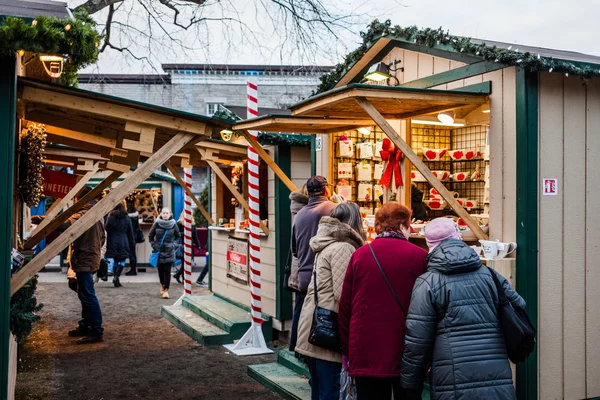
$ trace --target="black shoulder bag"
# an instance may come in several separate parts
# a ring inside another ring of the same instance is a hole
[[[369,243],[369,247],[372,254],[380,271],[386,282],[391,292],[395,299],[395,300],[406,317],[407,313],[398,298],[390,283],[381,266],[377,258],[371,245]]]
[[[314,277],[314,286],[313,290],[314,294],[315,308],[311,327],[309,335],[308,342],[316,346],[337,352],[341,352],[341,347],[338,328],[338,313],[318,306],[318,301],[317,290],[318,292],[316,269],[316,263],[313,271]]]
[[[535,343],[536,329],[532,324],[525,310],[518,306],[513,306],[506,296],[503,288],[497,276],[495,271],[488,267],[497,289],[499,299],[498,314],[499,321],[503,334],[509,359],[514,363],[521,362],[525,360],[534,349]]]

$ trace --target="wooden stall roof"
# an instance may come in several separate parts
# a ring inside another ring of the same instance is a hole
[[[19,77],[18,82],[18,115],[23,121],[23,128],[32,123],[40,123],[45,125],[49,142],[63,146],[54,148],[51,161],[60,162],[79,161],[79,164],[91,158],[73,151],[77,150],[95,153],[93,160],[109,162],[108,169],[117,169],[125,172],[153,154],[179,132],[193,133],[199,137],[173,157],[176,165],[184,158],[194,161],[192,165],[206,165],[197,159],[194,147],[206,149],[216,162],[223,160],[227,163],[245,158],[247,154],[246,147],[237,145],[214,139],[222,129],[229,128],[231,123],[218,118],[205,116],[80,89]],[[103,162],[101,169],[106,168]]]
[[[385,86],[362,84],[351,84],[315,96],[294,105],[291,109],[294,116],[316,116],[334,118],[346,118],[371,119],[364,109],[357,103],[356,98],[366,98],[388,119],[404,119],[416,116],[450,110],[455,110],[458,118],[467,114],[487,101],[489,93],[474,93],[457,90],[440,90]]]
[[[329,91],[311,98],[292,106],[293,116],[277,115],[270,115],[246,120],[234,125],[233,130],[254,130],[274,132],[288,132],[326,134],[373,125],[372,119],[357,102],[356,98],[367,98],[387,119],[403,119],[451,110],[456,111],[456,117],[460,118],[487,102],[489,91],[474,93],[457,90],[443,90],[421,89],[358,84],[353,84]]]
[[[267,115],[260,117],[246,120],[234,125],[233,130],[253,130],[273,132],[300,133],[311,133],[324,134],[332,132],[337,132],[372,125],[373,123],[370,118],[364,119],[347,119],[315,117],[302,117],[286,115]]]

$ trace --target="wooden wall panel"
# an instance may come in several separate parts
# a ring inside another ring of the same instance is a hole
[[[411,51],[404,51],[404,82],[408,82],[419,78],[418,74],[419,66],[418,68],[419,58],[419,54]]]
[[[596,78],[588,83],[587,92],[586,145],[587,150],[586,159],[586,223],[585,227],[586,237],[585,247],[586,271],[586,368],[587,378],[587,398],[600,397],[600,298],[599,294],[600,282],[600,183],[599,163],[600,157],[600,79]]]
[[[401,62],[396,64],[396,68],[405,67],[404,50],[399,48],[395,48],[383,58],[383,62],[389,65],[395,60],[399,60]],[[392,73],[398,80],[399,84],[404,82],[404,72],[399,69]]]
[[[418,54],[418,70],[417,72],[418,78],[421,78],[433,75],[434,71],[434,57],[429,55],[423,54]]]
[[[516,241],[516,193],[512,196],[508,195],[508,191],[516,191],[516,165],[517,161],[516,156],[516,67],[502,69],[503,77],[502,94],[502,144],[503,148],[502,155],[502,237],[502,241]]]
[[[563,236],[564,251],[563,258],[563,269],[564,303],[563,307],[564,329],[564,396],[566,400],[586,398],[585,383],[586,378],[585,351],[585,232],[585,179],[586,168],[584,155],[586,151],[585,147],[586,121],[586,89],[578,79],[564,79],[564,172],[558,189],[564,193],[563,216],[564,225]]]
[[[483,81],[492,81],[492,92],[490,96],[490,133],[489,137],[491,150],[490,155],[490,179],[491,183],[490,192],[490,219],[489,223],[490,229],[489,235],[491,239],[503,240],[503,219],[501,213],[494,213],[493,210],[502,210],[503,206],[503,193],[504,189],[502,176],[504,144],[503,143],[503,86],[503,73],[501,69],[490,73],[484,74]],[[486,171],[481,171],[482,174]]]
[[[448,71],[450,68],[450,60],[437,57],[434,57],[434,74],[438,74],[439,73]],[[446,90],[447,88],[447,84],[436,86],[435,89]]]
[[[561,399],[563,395],[563,238],[563,191],[561,187],[563,183],[559,181],[559,190],[557,196],[540,196],[539,215],[539,323],[538,332],[539,370],[539,399]],[[563,174],[563,112],[564,108],[563,85],[563,75],[544,73],[540,76],[539,127],[539,178],[560,178]]]

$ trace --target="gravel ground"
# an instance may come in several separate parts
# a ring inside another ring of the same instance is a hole
[[[252,364],[274,362],[276,355],[245,357],[235,356],[222,347],[203,347],[181,332],[160,316],[160,305],[173,304],[182,291],[182,286],[173,282],[170,300],[160,300],[158,283],[124,282],[122,288],[114,288],[110,283],[101,283],[96,287],[103,313],[105,333],[103,343],[78,346],[74,344],[75,339],[67,336],[68,331],[76,326],[80,313],[80,304],[75,293],[69,290],[66,283],[50,283],[41,279],[38,289],[38,300],[44,304],[40,321],[29,338],[20,357],[21,365],[17,381],[17,400],[55,399],[84,400],[117,399],[256,399],[267,400],[280,398],[246,375],[246,366]],[[194,287],[195,294],[209,293],[206,289]]]

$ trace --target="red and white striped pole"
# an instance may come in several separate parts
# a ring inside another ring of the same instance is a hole
[[[190,296],[192,293],[192,280],[191,282],[192,269],[192,202],[188,192],[184,190],[185,195],[184,198],[184,257],[183,264],[184,272],[183,276],[184,280],[184,296]],[[192,170],[188,168],[184,168],[184,181],[187,187],[191,190],[192,182]]]
[[[225,346],[237,355],[248,355],[263,354],[272,352],[266,345],[261,326],[263,322],[262,316],[261,289],[260,244],[260,233],[259,178],[259,155],[252,146],[248,145],[248,198],[250,235],[249,242],[249,257],[251,300],[251,327],[235,345]],[[247,119],[258,117],[258,87],[255,79],[249,78],[247,82]],[[257,132],[249,131],[252,136],[257,140]]]

